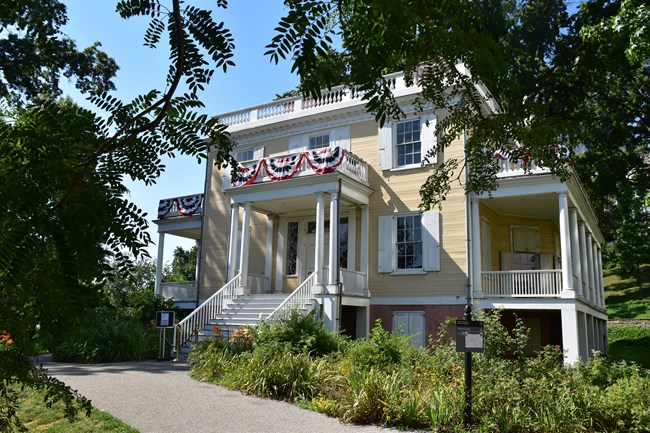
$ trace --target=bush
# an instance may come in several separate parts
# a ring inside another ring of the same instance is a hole
[[[85,323],[81,323],[66,336],[62,336],[51,346],[53,359],[60,362],[96,363],[107,362],[134,361],[154,358],[157,354],[159,333],[155,328],[131,318],[126,319],[112,315],[110,311],[100,310],[90,314]]]
[[[332,352],[338,349],[339,342],[334,334],[326,330],[322,321],[318,319],[312,314],[304,316],[296,309],[286,318],[282,318],[273,322],[263,322],[256,328],[251,330],[251,336],[253,345],[261,350],[282,350],[285,345],[295,352],[306,352],[314,356],[321,356]]]
[[[214,381],[250,394],[290,401],[348,422],[374,424],[402,429],[423,429],[440,432],[467,432],[462,424],[464,405],[464,380],[463,355],[455,351],[455,343],[444,330],[437,339],[430,341],[430,351],[410,347],[407,337],[391,335],[377,323],[368,340],[350,341],[327,334],[333,341],[330,345],[315,344],[322,332],[313,322],[294,317],[253,334],[254,344],[245,350],[237,350],[233,343],[224,341],[199,344],[190,359],[195,377]],[[611,432],[650,432],[650,378],[647,371],[633,364],[612,361],[601,355],[575,367],[564,367],[562,349],[554,346],[545,347],[533,357],[523,356],[527,332],[520,321],[513,332],[508,333],[500,323],[500,312],[485,315],[486,354],[473,356],[473,414],[476,431],[497,433],[516,432],[536,433]],[[323,357],[317,347],[337,347]]]

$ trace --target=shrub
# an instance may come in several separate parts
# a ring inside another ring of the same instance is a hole
[[[286,344],[295,352],[307,352],[314,356],[321,356],[332,352],[338,349],[338,340],[334,334],[326,330],[324,324],[312,314],[304,316],[298,311],[294,309],[288,317],[272,322],[262,322],[259,327],[250,331],[253,344],[257,349],[274,351],[281,350]]]
[[[81,323],[67,335],[61,337],[51,346],[53,359],[60,362],[99,363],[149,359],[156,356],[157,352],[159,335],[158,331],[150,326],[132,319],[125,319],[115,316],[104,310],[100,310],[90,313],[85,322]]]

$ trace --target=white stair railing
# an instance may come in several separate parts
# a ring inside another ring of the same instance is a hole
[[[287,317],[290,315],[292,310],[297,309],[301,309],[311,305],[314,298],[313,293],[313,289],[316,273],[312,273],[306,280],[301,283],[295,291],[287,297],[287,299],[280,304],[266,319],[268,321],[272,321]]]
[[[240,282],[241,273],[238,274],[175,326],[173,345],[178,354],[178,348],[190,339],[194,332],[202,328],[221,313],[225,307],[237,298],[237,288]]]

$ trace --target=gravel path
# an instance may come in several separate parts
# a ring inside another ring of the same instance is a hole
[[[285,403],[249,396],[217,386],[197,381],[189,377],[187,363],[148,361],[90,365],[54,363],[47,357],[40,357],[36,363],[41,363],[49,372],[91,400],[95,407],[108,412],[144,433],[190,432],[195,433],[229,432],[238,433],[250,432],[261,433],[325,432],[332,433],[388,433],[396,430],[367,426],[342,425],[338,420]]]

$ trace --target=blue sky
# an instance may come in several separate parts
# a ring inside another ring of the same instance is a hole
[[[271,101],[277,94],[296,87],[299,79],[290,73],[291,66],[288,61],[275,66],[264,54],[265,47],[274,35],[274,29],[285,10],[282,0],[231,0],[227,10],[216,8],[216,0],[195,0],[187,3],[212,10],[215,20],[225,22],[225,26],[231,30],[235,40],[235,67],[224,74],[222,70],[216,72],[211,84],[202,95],[206,114],[215,115]],[[103,50],[116,60],[120,68],[114,81],[117,88],[115,95],[123,100],[128,100],[153,88],[164,89],[168,63],[168,52],[165,45],[155,51],[141,45],[148,20],[141,18],[122,20],[115,11],[116,1],[110,0],[91,1],[85,0],[64,0],[68,10],[69,23],[64,30],[66,34],[76,40],[79,48],[84,48],[96,41],[101,41]],[[196,159],[185,157],[165,161],[167,168],[156,185],[148,187],[141,183],[130,182],[131,200],[147,213],[150,221],[155,217],[159,199],[203,192],[205,163],[197,164]],[[165,240],[165,261],[171,261],[173,250],[177,244],[188,249],[194,242],[168,235]],[[153,242],[159,241],[155,224],[151,224],[150,231]],[[79,103],[81,97],[73,91],[65,90]],[[153,258],[157,255],[157,247],[153,245],[148,249]]]

